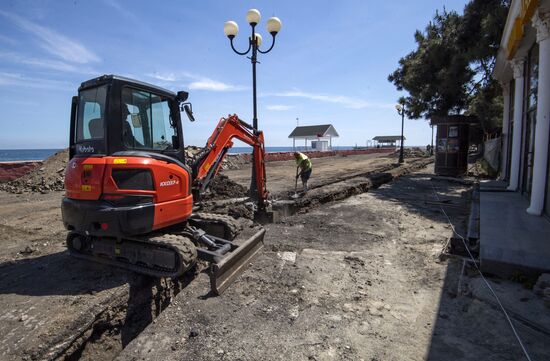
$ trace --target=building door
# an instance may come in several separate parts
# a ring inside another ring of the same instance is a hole
[[[522,183],[521,185],[522,193],[529,197],[531,193],[534,153],[534,145],[536,121],[536,115],[538,88],[538,58],[539,51],[538,44],[536,43],[530,50],[528,56],[527,77],[525,97],[526,110],[523,117],[524,125],[524,136],[522,162]]]

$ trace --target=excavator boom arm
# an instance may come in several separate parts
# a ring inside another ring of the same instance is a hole
[[[223,160],[228,151],[233,145],[233,139],[237,139],[253,147],[253,152],[258,203],[260,208],[264,207],[268,196],[266,185],[265,160],[265,153],[263,132],[255,130],[253,127],[240,119],[234,114],[225,118],[221,118],[215,130],[209,138],[203,151],[197,159],[194,168],[194,187],[200,193],[206,189],[213,178],[218,172],[221,166]]]

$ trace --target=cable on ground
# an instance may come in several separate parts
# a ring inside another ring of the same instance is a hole
[[[450,218],[446,212],[440,204],[439,206],[442,212],[445,216],[452,230],[462,241],[467,252],[480,276],[496,300],[515,336],[525,356],[528,361],[532,361],[532,360],[523,342],[520,337],[507,312],[494,290],[483,274],[471,252],[470,251],[465,239],[462,235],[458,233],[452,223]],[[432,183],[433,190],[438,202],[441,202],[436,188]]]

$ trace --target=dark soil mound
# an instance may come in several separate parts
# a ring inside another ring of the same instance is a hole
[[[235,198],[246,197],[248,193],[248,189],[245,187],[233,181],[226,176],[222,174],[217,174],[210,183],[209,188],[209,193],[204,197],[205,199],[218,198]]]

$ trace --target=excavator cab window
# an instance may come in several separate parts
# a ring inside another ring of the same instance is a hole
[[[176,123],[172,121],[170,109],[170,100],[159,95],[145,91],[126,87],[122,89],[122,139],[124,146],[128,149],[163,151],[171,150],[179,146],[173,143],[173,136],[177,135]]]
[[[95,88],[84,90],[79,93],[78,102],[74,140],[76,145],[75,150],[77,154],[94,154],[101,153],[104,149],[106,108],[107,86],[100,86]]]

